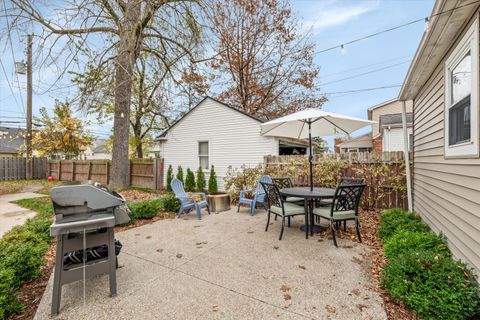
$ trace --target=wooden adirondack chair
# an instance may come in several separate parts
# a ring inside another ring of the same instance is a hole
[[[269,175],[265,175],[260,177],[259,181],[255,190],[244,190],[240,191],[240,195],[237,212],[239,212],[240,208],[242,204],[246,205],[250,207],[249,212],[251,216],[253,216],[255,208],[259,204],[266,208],[267,208],[265,197],[265,191],[261,184],[262,183],[272,183],[272,179]],[[253,198],[247,198],[246,195],[248,193],[253,193]]]
[[[202,219],[201,208],[206,207],[209,215],[210,214],[210,210],[207,202],[205,193],[200,192],[192,193],[190,194],[194,195],[196,194],[202,197],[202,201],[196,201],[195,199],[189,198],[184,189],[183,184],[179,179],[173,179],[171,183],[171,188],[174,193],[176,197],[180,202],[181,206],[178,212],[178,217],[180,217],[183,211],[187,214],[193,209],[195,209],[197,217],[200,221]]]

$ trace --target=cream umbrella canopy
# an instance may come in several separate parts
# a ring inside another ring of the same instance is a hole
[[[309,158],[310,172],[310,189],[313,190],[313,174],[312,137],[331,136],[335,136],[341,134],[349,135],[355,131],[376,122],[328,112],[313,108],[309,108],[277,119],[272,120],[261,125],[261,135],[288,137],[302,139],[309,138],[309,148],[310,154]]]

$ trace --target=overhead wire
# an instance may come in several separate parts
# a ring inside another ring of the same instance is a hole
[[[458,6],[451,9],[436,13],[429,16],[424,17],[413,20],[393,27],[378,31],[368,35],[364,36],[345,42],[339,44],[328,48],[317,51],[315,54],[318,54],[340,48],[343,50],[344,46],[375,37],[379,35],[393,31],[399,29],[415,24],[422,21],[428,23],[432,17],[435,17],[444,14],[449,13],[462,8],[472,5],[480,3],[480,0],[475,0],[475,1]]]

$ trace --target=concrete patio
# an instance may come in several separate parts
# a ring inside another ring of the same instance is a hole
[[[298,217],[292,220],[292,227],[285,231],[283,241],[278,241],[280,222],[274,221],[268,232],[264,232],[266,217],[264,211],[257,210],[255,217],[250,217],[245,209],[238,214],[233,210],[205,217],[199,222],[192,214],[183,219],[166,220],[121,232],[115,236],[124,244],[119,259],[120,267],[117,271],[118,296],[109,298],[108,277],[104,276],[87,281],[85,305],[83,299],[83,282],[74,283],[63,287],[61,310],[58,319],[386,319],[381,297],[375,292],[367,288],[372,281],[359,263],[354,262],[367,248],[360,244],[341,239],[337,249],[330,240],[315,236],[306,240],[304,233],[298,229],[303,220]],[[39,306],[35,319],[50,319],[52,277]]]

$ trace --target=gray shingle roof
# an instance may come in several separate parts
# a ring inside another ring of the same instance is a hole
[[[389,114],[381,115],[380,118],[379,123],[382,128],[382,126],[401,125],[402,123],[402,115],[403,114],[400,113],[396,114]],[[413,113],[407,113],[406,116],[407,124],[411,124],[413,119]]]

